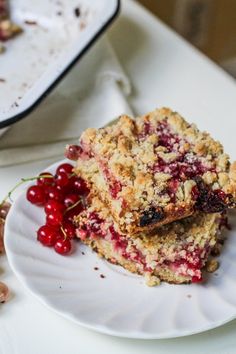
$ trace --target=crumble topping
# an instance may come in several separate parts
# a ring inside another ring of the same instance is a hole
[[[135,234],[145,228],[152,228],[191,215],[195,209],[209,213],[220,212],[235,205],[236,191],[236,164],[230,164],[228,155],[224,153],[222,145],[218,142],[212,139],[208,133],[199,131],[195,125],[187,123],[179,114],[166,108],[162,108],[134,120],[127,116],[122,116],[116,124],[99,129],[88,128],[82,135],[73,160],[77,159],[76,173],[87,181],[94,195],[98,194],[103,201],[108,205],[115,220],[120,226],[120,230]],[[70,146],[67,150],[67,156],[70,157]],[[153,219],[145,216],[153,214]],[[153,212],[155,208],[157,215]]]

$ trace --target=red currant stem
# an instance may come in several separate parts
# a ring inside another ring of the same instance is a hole
[[[64,236],[64,240],[67,239],[67,235],[62,225],[60,228]]]
[[[70,206],[65,210],[64,215],[66,213],[70,210],[74,208],[82,202],[82,198],[80,198],[77,202]]]
[[[5,202],[6,202],[9,198],[11,202],[12,201],[11,196],[12,194],[15,190],[26,182],[27,182],[35,180],[42,178],[53,178],[53,176],[46,175],[42,175],[40,176],[33,177],[27,178],[21,178],[21,180],[12,188],[1,202],[0,204],[0,208],[2,207]]]

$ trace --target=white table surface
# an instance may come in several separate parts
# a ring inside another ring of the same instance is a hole
[[[226,139],[228,131],[236,128],[236,83],[220,69],[184,42],[138,5],[130,0],[123,0],[123,7],[121,16],[109,31],[109,35],[112,43],[122,64],[133,84],[134,90],[130,102],[135,112],[143,113],[157,106],[166,105],[178,110],[190,120],[197,121],[199,126],[213,133],[218,130],[217,138],[222,139],[227,151],[236,159],[236,152],[232,143]],[[2,257],[0,265],[0,279],[8,284],[12,292],[12,297],[8,303],[0,306],[0,354],[22,354],[107,353],[111,354],[142,353],[175,353],[228,354],[235,353],[236,339],[236,320],[217,329],[201,334],[178,339],[145,341],[141,340],[131,340],[111,337],[93,332],[82,328],[52,313],[31,296],[27,292],[18,281],[8,266],[6,258]],[[32,176],[55,160],[45,161],[0,169],[0,199],[21,177]],[[222,124],[225,113],[233,118],[226,125]],[[215,127],[222,126],[221,130]]]

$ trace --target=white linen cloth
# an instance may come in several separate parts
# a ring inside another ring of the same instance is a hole
[[[55,157],[59,157],[63,158],[64,149],[66,144],[76,143],[82,131],[88,127],[101,127],[113,119],[124,113],[128,114],[132,114],[131,110],[125,97],[130,94],[131,90],[130,82],[124,73],[108,40],[105,36],[95,45],[67,76],[54,92],[32,113],[21,121],[13,125],[4,135],[0,137],[0,167],[12,165]]]

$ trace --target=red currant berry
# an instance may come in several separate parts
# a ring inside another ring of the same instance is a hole
[[[84,195],[88,194],[89,190],[85,182],[82,178],[74,176],[70,179],[70,180],[69,184],[71,188],[71,189],[75,190],[78,194],[83,195]]]
[[[65,196],[64,200],[64,204],[66,208],[67,208],[77,203],[80,198],[79,195],[75,194],[69,194]]]
[[[26,196],[28,201],[35,205],[42,206],[45,202],[46,199],[44,189],[40,186],[32,186],[28,188]]]
[[[66,152],[65,154],[68,159],[76,161],[83,152],[83,150],[80,146],[76,145],[70,145],[66,147]]]
[[[49,185],[53,185],[54,181],[53,176],[51,173],[47,172],[42,172],[39,176],[40,178],[37,179],[37,185],[42,186]],[[44,175],[46,177],[43,177]],[[40,177],[41,175],[42,177]]]
[[[63,204],[58,201],[52,199],[47,202],[46,203],[44,209],[46,214],[47,214],[53,213],[58,211],[62,213],[65,208]]]
[[[54,246],[57,240],[59,235],[60,235],[57,229],[51,226],[47,225],[44,225],[40,227],[37,232],[37,239],[45,246],[49,246],[47,247]]]
[[[69,174],[72,174],[73,172],[73,168],[74,168],[71,164],[67,163],[65,163],[60,165],[59,165],[56,171],[56,174],[60,174],[61,172]]]
[[[66,239],[61,238],[57,240],[54,246],[55,251],[60,254],[63,255],[68,254],[71,250],[71,242],[70,240],[66,238]]]
[[[47,214],[46,219],[46,223],[47,225],[58,226],[62,223],[63,219],[63,214],[59,211],[55,211],[55,212]]]
[[[63,187],[58,185],[56,185],[56,189],[60,192],[62,196],[66,196],[64,195],[68,194],[69,191],[68,188],[69,190],[68,186]]]
[[[64,187],[68,184],[69,180],[69,178],[67,174],[68,173],[63,172],[59,172],[61,173],[55,175],[54,179],[57,186]]]
[[[61,191],[60,191],[54,186],[47,186],[49,187],[45,187],[45,191],[47,200],[53,199],[51,200],[61,201],[63,199],[63,195]]]
[[[65,221],[63,224],[63,226],[62,226],[65,233],[67,237],[71,239],[72,239],[73,237],[74,239],[76,234],[74,225],[72,223],[68,222]]]

